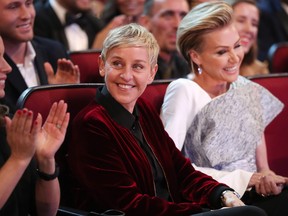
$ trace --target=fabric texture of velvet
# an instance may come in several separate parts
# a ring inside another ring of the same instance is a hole
[[[139,98],[137,104],[140,115],[139,120],[145,138],[155,156],[158,160],[162,168],[168,184],[168,188],[173,202],[169,202],[155,196],[154,182],[151,167],[145,154],[130,131],[115,122],[104,107],[93,101],[81,111],[73,121],[72,130],[72,140],[69,147],[68,160],[74,175],[77,179],[79,187],[75,189],[75,194],[79,208],[91,211],[103,211],[112,208],[122,210],[128,215],[158,215],[188,215],[202,211],[202,207],[215,208],[221,207],[220,200],[220,195],[222,191],[229,188],[225,184],[220,184],[207,175],[197,171],[191,166],[191,162],[184,158],[164,129],[158,114],[147,101]]]

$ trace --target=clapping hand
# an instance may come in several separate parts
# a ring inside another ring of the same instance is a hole
[[[61,101],[57,103],[55,102],[52,106],[50,110],[49,114],[39,133],[37,137],[37,143],[36,154],[38,162],[44,160],[42,159],[47,160],[54,159],[55,154],[60,147],[64,140],[69,121],[69,117],[70,117],[69,113],[67,113],[67,105],[62,99]]]
[[[58,64],[57,72],[55,74],[52,67],[50,63],[46,62],[45,61],[44,66],[47,76],[49,85],[50,84],[57,84],[70,83],[74,84],[76,83],[80,83],[80,71],[78,65],[74,65],[71,61],[72,60],[62,59],[58,59],[57,65]]]
[[[36,150],[37,142],[37,134],[41,131],[42,118],[40,114],[39,114],[33,123],[33,112],[27,109],[18,110],[15,114],[12,120],[8,117],[5,117],[6,126],[7,140],[11,150],[11,157],[19,161],[25,162],[27,164],[29,163],[34,154]]]

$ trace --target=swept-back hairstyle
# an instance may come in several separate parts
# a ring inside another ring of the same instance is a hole
[[[152,67],[153,67],[157,64],[157,60],[159,52],[159,47],[157,42],[153,35],[144,27],[134,23],[131,23],[111,30],[104,41],[102,50],[101,54],[101,58],[105,61],[106,57],[110,50],[116,47],[142,47],[147,48],[149,60]]]
[[[203,36],[211,32],[224,27],[232,23],[232,16],[233,10],[231,6],[227,3],[223,1],[211,1],[209,2],[201,3],[193,8],[181,21],[177,31],[177,48],[186,60],[194,73],[197,66],[190,58],[190,51],[194,50],[201,53],[203,46]]]

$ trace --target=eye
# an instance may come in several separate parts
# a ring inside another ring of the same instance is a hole
[[[28,0],[27,2],[26,0],[26,5],[29,6],[33,4],[33,0]]]
[[[241,45],[240,43],[239,43],[235,45],[234,49],[236,49],[242,46]]]
[[[165,11],[161,16],[164,18],[168,19],[173,17],[174,16],[174,12],[169,10],[170,11]]]
[[[10,9],[16,9],[17,8],[19,4],[15,3],[12,3],[8,5],[7,8]]]
[[[216,53],[219,55],[222,55],[226,53],[228,51],[224,50],[220,50]]]
[[[133,69],[140,70],[141,70],[145,67],[141,64],[134,64],[133,67]]]
[[[123,66],[122,62],[117,60],[118,61],[113,61],[112,64],[113,67],[117,69],[118,68],[122,68]]]

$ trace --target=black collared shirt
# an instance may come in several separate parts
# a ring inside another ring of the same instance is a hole
[[[96,101],[106,109],[113,120],[117,122],[120,125],[130,130],[130,131],[137,140],[138,144],[140,145],[147,157],[152,169],[156,190],[156,196],[162,198],[166,200],[171,201],[168,189],[166,180],[162,169],[151,148],[148,144],[145,138],[141,129],[141,126],[138,120],[140,115],[139,111],[136,105],[132,114],[128,111],[114,99],[108,91],[105,85],[104,87],[100,87],[99,92],[97,90]]]

